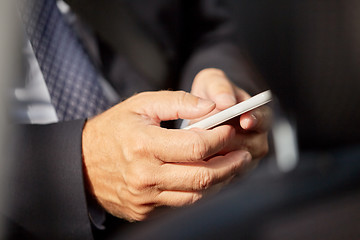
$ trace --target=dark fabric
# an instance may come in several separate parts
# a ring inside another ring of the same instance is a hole
[[[359,49],[360,41],[360,14],[360,2],[356,0],[331,0],[327,1],[301,0],[260,1],[237,1],[227,0],[233,15],[233,19],[239,23],[239,33],[241,40],[251,55],[259,70],[265,77],[273,92],[277,95],[286,111],[295,119],[298,129],[299,143],[303,150],[330,149],[335,147],[359,143],[360,139],[360,112],[358,106],[360,99],[360,53]]]
[[[161,89],[179,89],[189,90],[194,76],[202,69],[210,67],[216,67],[224,70],[230,79],[249,92],[254,93],[259,92],[258,81],[259,77],[253,73],[253,69],[248,65],[238,47],[234,42],[234,36],[235,24],[230,21],[226,6],[223,1],[215,0],[197,0],[193,1],[171,0],[162,0],[148,1],[144,0],[132,1],[126,1],[66,0],[72,8],[114,52],[112,66],[109,70],[109,61],[107,64],[105,74],[116,89],[122,91],[127,82],[124,78],[128,77],[136,83],[140,83],[138,91]],[[124,69],[122,63],[124,56],[131,68]],[[125,96],[130,96],[135,92],[128,92]],[[150,85],[141,84],[147,81]],[[144,78],[143,82],[137,78]],[[119,68],[124,71],[117,71]]]
[[[299,1],[294,4],[294,42],[293,78],[296,89],[294,93],[296,97],[296,114],[298,119],[299,135],[302,147],[311,149],[315,146],[332,148],[341,145],[360,143],[360,112],[358,106],[360,99],[360,53],[359,49],[360,41],[359,15],[360,9],[360,3],[355,0],[331,0],[326,2],[316,1],[318,2],[308,1]]]
[[[15,227],[10,235],[20,234],[16,229],[22,229],[23,239],[29,237],[44,239],[91,239],[91,229],[87,209],[82,168],[82,151],[81,151],[83,120],[44,125],[30,125],[19,127],[17,134],[13,134],[11,141],[14,147],[15,154],[14,162],[8,164],[11,172],[10,187],[7,192],[9,204],[5,215]]]

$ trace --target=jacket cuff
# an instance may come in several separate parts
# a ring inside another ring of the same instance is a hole
[[[8,217],[32,237],[48,239],[92,239],[91,225],[89,219],[85,193],[82,163],[82,131],[85,120],[72,121],[46,125],[30,125],[20,126],[13,143],[16,147],[15,152],[15,158],[12,165],[11,183],[13,187],[9,191],[10,204]]]

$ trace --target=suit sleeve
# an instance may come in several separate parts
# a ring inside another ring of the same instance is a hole
[[[10,236],[17,237],[37,238],[52,239],[92,239],[91,226],[88,215],[82,168],[82,154],[81,139],[84,120],[75,121],[44,125],[23,125],[18,128],[17,134],[13,134],[13,143],[15,155],[11,165],[10,184],[8,194],[9,202],[6,216],[11,224]]]
[[[185,62],[182,74],[181,85],[181,89],[190,90],[192,82],[196,74],[203,69],[208,68],[218,68],[223,70],[229,78],[232,81],[239,87],[253,94],[259,91],[260,79],[255,72],[253,68],[240,49],[238,40],[236,40],[236,23],[233,21],[225,3],[217,0],[197,1],[189,1],[188,6],[184,5],[185,13],[185,24],[186,34],[184,36],[182,49],[186,49],[184,53],[188,52],[188,56],[184,56]]]

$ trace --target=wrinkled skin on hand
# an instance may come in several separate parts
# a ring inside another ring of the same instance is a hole
[[[160,92],[147,92],[136,95],[86,122],[83,132],[83,158],[84,172],[87,179],[87,188],[104,209],[115,216],[132,221],[137,221],[145,219],[159,206],[181,206],[193,203],[202,197],[207,189],[226,182],[246,169],[251,160],[251,156],[247,150],[235,150],[232,145],[237,133],[232,125],[223,125],[210,130],[195,130],[165,129],[160,127],[160,121],[171,120],[180,118],[189,119],[197,119],[213,112],[216,106],[213,101],[203,99],[184,92],[176,92],[162,91]],[[229,150],[224,151],[225,146]]]

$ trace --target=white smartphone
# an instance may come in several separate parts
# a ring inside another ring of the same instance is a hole
[[[184,129],[199,128],[208,129],[216,126],[231,119],[249,111],[261,106],[271,101],[272,99],[272,95],[270,90],[267,90],[252,97],[246,100],[224,110],[209,117],[193,124],[182,128]]]

